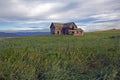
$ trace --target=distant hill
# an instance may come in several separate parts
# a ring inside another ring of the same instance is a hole
[[[0,32],[0,37],[11,37],[24,36],[28,36],[41,35],[46,35],[51,33],[47,32],[16,32],[12,33]]]
[[[41,35],[46,35],[51,33],[49,32],[16,32],[18,33],[14,33],[20,36],[28,36]]]
[[[18,35],[14,33],[10,33],[0,32],[0,37],[14,37],[18,36]]]
[[[47,35],[51,33],[49,32],[16,32],[10,33],[4,32],[0,32],[0,37],[11,37],[24,36],[29,36],[42,35]],[[110,31],[115,32],[119,32],[120,30],[120,29],[109,29],[111,30],[98,31],[94,31],[97,32],[112,32]]]

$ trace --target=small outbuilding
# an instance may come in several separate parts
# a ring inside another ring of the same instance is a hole
[[[73,22],[69,22],[71,23],[51,23],[50,30],[51,34],[60,35],[62,34],[67,35],[75,35],[82,36],[84,32],[81,28],[78,28],[76,24]]]

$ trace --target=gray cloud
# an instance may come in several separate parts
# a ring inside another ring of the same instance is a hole
[[[82,25],[86,25],[82,27],[87,29],[84,30],[88,31],[89,29],[90,28],[96,30],[97,28],[96,26],[98,26],[100,30],[101,28],[102,30],[103,26],[109,26],[104,28],[108,29],[108,27],[110,28],[114,28],[115,26],[118,28],[119,28],[120,16],[120,9],[119,5],[120,1],[118,0],[68,0],[70,1],[64,0],[27,0],[0,0],[0,22],[13,22],[17,24],[23,24],[28,25],[32,24],[34,26],[34,24],[38,24],[42,25],[39,27],[45,26],[47,26],[43,28],[49,28],[48,25],[49,27],[48,23],[55,21],[56,22],[64,22],[75,21],[79,26]],[[82,20],[86,20],[89,19],[89,23],[85,23],[79,22]],[[116,20],[119,23],[115,23]],[[93,19],[90,21],[91,17]],[[91,28],[91,26],[95,26],[94,27]],[[35,29],[38,26],[34,27]],[[34,28],[30,28],[28,29],[32,29]]]

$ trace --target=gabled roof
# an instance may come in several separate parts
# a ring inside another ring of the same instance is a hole
[[[73,24],[74,25],[77,27],[74,22],[70,22],[68,23],[52,23],[50,27],[50,28],[54,26],[55,27],[60,28],[64,27],[68,27]]]
[[[65,22],[64,27],[70,28],[71,26],[72,25],[73,25],[77,28],[76,24],[73,22],[68,22],[70,23],[66,23]]]
[[[59,28],[64,26],[64,24],[60,23],[52,23],[50,27],[51,29],[52,26],[56,27],[60,27]]]
[[[65,26],[70,26],[72,24],[76,24],[74,22],[70,22],[68,23],[64,23]]]

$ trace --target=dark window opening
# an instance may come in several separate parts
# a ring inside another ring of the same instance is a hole
[[[71,33],[74,34],[74,32]]]
[[[74,30],[74,26],[72,26],[72,30]]]
[[[58,32],[57,30],[57,34],[60,34],[59,30]]]

